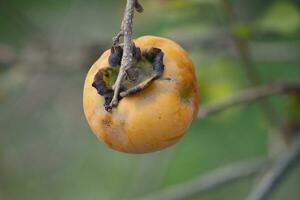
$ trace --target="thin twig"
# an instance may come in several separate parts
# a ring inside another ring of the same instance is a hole
[[[116,81],[113,88],[114,90],[114,95],[110,105],[112,107],[116,106],[118,103],[118,99],[121,83],[126,73],[126,70],[130,68],[132,64],[132,56],[133,58],[132,48],[133,44],[132,43],[132,36],[133,20],[135,4],[135,0],[127,0],[127,3],[125,11],[124,18],[122,22],[121,28],[122,33],[121,34],[119,33],[118,35],[124,35],[124,49],[121,64],[120,70]]]
[[[250,176],[257,173],[263,169],[269,164],[268,160],[261,158],[256,158],[256,159],[244,161],[240,161],[237,163],[228,165],[224,167],[224,166],[209,173],[205,175],[199,177],[194,180],[181,184],[170,187],[160,192],[136,199],[137,200],[184,200],[199,194],[216,188],[221,186],[225,184],[231,183],[241,178]]]
[[[127,0],[127,2],[124,17],[122,21],[121,30],[118,34],[113,40],[115,46],[119,41],[121,36],[124,36],[124,48],[123,53],[120,70],[116,81],[113,87],[114,91],[114,95],[110,105],[111,108],[117,105],[120,91],[121,84],[126,74],[126,71],[132,66],[133,58],[133,51],[132,53],[133,44],[132,40],[133,24],[134,10],[136,9],[140,12],[143,10],[141,4],[137,1],[139,0]]]
[[[300,159],[300,137],[298,137],[294,142],[293,144],[287,152],[280,158],[278,160],[274,165],[274,166],[268,173],[260,183],[252,192],[247,199],[248,200],[263,200],[267,199],[276,188],[282,181],[291,170],[294,166],[298,164]]]
[[[120,31],[113,39],[113,46],[117,46],[120,42],[120,38],[124,36],[123,31],[121,27],[121,30]],[[121,26],[122,27],[122,24]]]
[[[275,82],[260,86],[248,89],[239,93],[239,94],[233,96],[221,102],[213,104],[203,105],[198,114],[199,119],[200,118],[204,118],[210,115],[212,115],[222,111],[231,107],[239,105],[243,103],[246,103],[253,102],[260,99],[274,95],[279,94],[286,93],[294,91],[300,91],[300,81],[288,82],[280,81],[282,82]]]

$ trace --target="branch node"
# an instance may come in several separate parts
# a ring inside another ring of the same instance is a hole
[[[113,38],[113,46],[115,46],[119,45],[121,37],[125,36],[124,35],[123,30],[120,30],[118,34],[114,37]]]
[[[202,107],[198,114],[198,118],[205,118],[211,115],[218,113],[227,109],[228,108],[239,105],[244,103],[248,103],[260,100],[263,98],[268,97],[274,95],[285,93],[290,93],[300,91],[300,81],[276,81],[278,82],[273,82],[265,84],[265,85],[253,87],[245,90],[222,101],[217,103],[200,106]]]

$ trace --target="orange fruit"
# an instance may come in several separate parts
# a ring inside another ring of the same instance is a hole
[[[163,58],[164,70],[160,77],[152,82],[149,86],[137,93],[122,98],[117,106],[113,108],[111,112],[106,111],[103,105],[105,102],[105,98],[98,94],[97,90],[92,86],[95,76],[99,70],[103,69],[109,65],[109,61],[110,51],[108,50],[102,54],[100,58],[92,65],[86,77],[83,94],[83,106],[85,115],[90,126],[94,134],[101,140],[111,148],[122,152],[133,153],[146,153],[160,150],[176,143],[184,136],[192,121],[196,117],[198,110],[198,92],[197,83],[194,66],[186,51],[179,45],[169,39],[152,36],[144,36],[134,40],[135,45],[140,48],[142,53],[152,48],[158,48],[163,52],[164,56]]]

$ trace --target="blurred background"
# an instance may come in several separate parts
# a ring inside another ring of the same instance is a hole
[[[185,183],[223,166],[242,160],[271,157],[280,154],[284,148],[281,132],[288,132],[299,123],[300,109],[299,100],[290,95],[275,96],[267,99],[269,111],[257,103],[238,106],[207,118],[195,120],[184,139],[176,145],[160,152],[142,155],[130,155],[110,150],[93,135],[86,122],[82,108],[82,92],[84,79],[89,68],[105,49],[110,49],[112,38],[119,30],[125,4],[125,0],[62,0],[58,1],[48,0],[0,0],[0,200],[97,200],[122,200],[143,197],[163,190],[171,186]],[[141,0],[145,10],[142,14],[136,14],[134,22],[134,37],[151,34],[170,38],[181,44],[190,54],[195,64],[200,88],[200,111],[203,104],[218,102],[248,87],[276,80],[300,80],[300,3],[296,0]],[[245,199],[250,191],[259,181],[260,174],[252,174],[204,192],[194,194],[183,199],[198,200],[234,200]],[[300,200],[300,169],[299,164],[272,194],[270,200]]]

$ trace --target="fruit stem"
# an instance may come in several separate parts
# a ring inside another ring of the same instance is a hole
[[[124,37],[124,50],[121,62],[121,65],[119,73],[116,81],[113,86],[114,93],[113,98],[110,104],[110,108],[117,106],[119,99],[119,95],[120,91],[121,83],[124,78],[126,74],[126,71],[132,66],[133,60],[133,44],[132,40],[133,24],[134,10],[136,9],[140,13],[143,9],[141,5],[138,1],[139,0],[127,0],[127,2],[124,17],[122,21],[121,28],[120,32],[117,35],[113,40],[113,46],[118,45],[119,41],[122,36]]]

